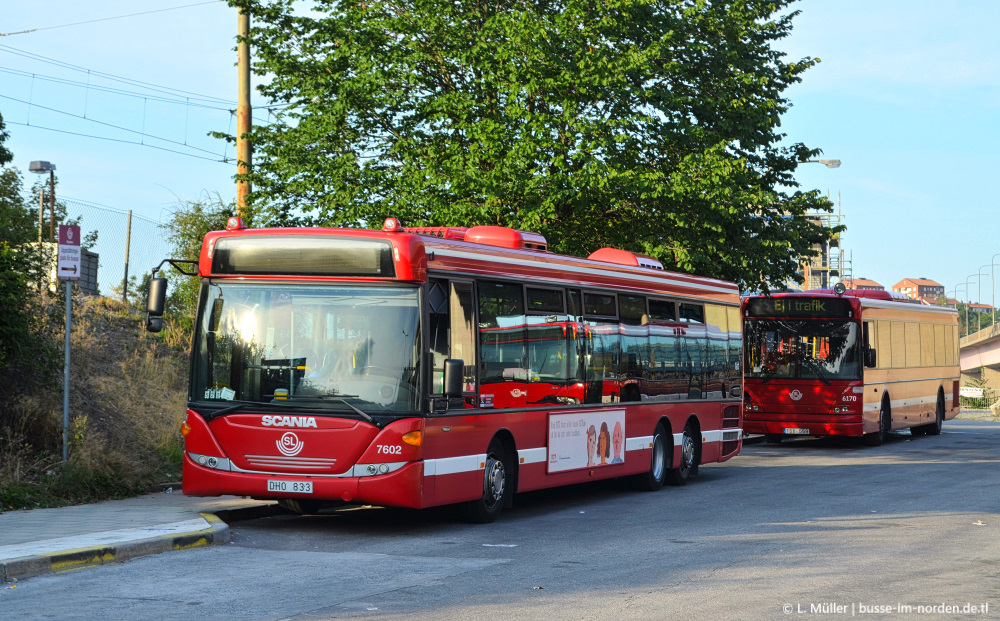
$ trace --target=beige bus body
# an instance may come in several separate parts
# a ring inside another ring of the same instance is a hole
[[[864,370],[864,433],[878,432],[882,404],[888,404],[890,428],[896,430],[935,423],[939,399],[943,402],[943,420],[953,419],[959,413],[958,390],[960,379],[957,311],[950,308],[884,300],[861,298],[862,318],[869,346],[876,350],[876,366]]]

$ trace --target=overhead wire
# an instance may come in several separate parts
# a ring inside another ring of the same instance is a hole
[[[144,98],[154,101],[214,110],[229,110],[236,102],[225,102],[227,106],[215,106],[198,103],[190,103],[190,96],[186,96],[182,99],[141,93],[127,90],[114,88],[40,74],[0,66],[0,73],[6,73],[24,77],[29,77],[58,84],[113,94],[137,98]]]
[[[146,143],[146,144],[139,142],[81,133],[38,125],[23,123],[15,121],[9,121],[5,119],[5,124],[18,125],[65,134],[114,142],[146,147],[213,162],[226,163],[230,163],[229,159],[223,156],[218,156],[222,159],[216,159],[190,153],[180,151]]]
[[[144,130],[140,131],[105,122],[57,109],[29,102],[4,95],[0,95],[0,98],[9,100],[57,113],[127,132],[178,145],[195,150],[216,155],[215,152],[204,149],[166,138],[147,133]],[[145,107],[144,109],[143,123],[145,123]],[[25,126],[35,126],[26,123]]]
[[[0,33],[0,36],[10,36],[48,30],[88,24],[125,18],[139,16],[156,13],[210,4],[214,4],[223,0],[210,0],[208,1],[185,5],[152,10],[142,12],[96,19],[73,23],[29,29],[28,30],[6,33]]]
[[[123,83],[132,86],[164,94],[180,94],[209,102],[232,105],[232,100],[206,95],[180,89],[158,85],[89,69],[8,46],[0,43],[0,50],[8,53],[79,72],[86,73],[112,81]]]

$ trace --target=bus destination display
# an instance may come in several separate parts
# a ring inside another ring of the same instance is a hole
[[[843,298],[823,297],[775,297],[771,298],[755,298],[750,300],[746,308],[746,317],[785,317],[808,318],[848,318],[854,316],[849,300]]]

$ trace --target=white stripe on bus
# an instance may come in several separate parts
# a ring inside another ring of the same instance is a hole
[[[485,454],[424,460],[424,476],[437,476],[483,470],[486,458]],[[519,463],[523,465],[535,463],[543,463],[547,460],[548,451],[546,447],[518,450]],[[653,436],[625,438],[625,451],[647,450],[651,448]],[[721,430],[703,432],[703,442],[722,442],[725,433],[735,433],[737,440],[742,436],[742,429],[725,429]],[[683,434],[674,434],[674,441],[677,446]]]
[[[893,400],[890,401],[890,407],[894,409],[918,405],[932,404],[936,404],[937,400],[937,396],[936,395],[929,397],[920,397],[907,399]],[[865,404],[864,409],[865,412],[879,411],[881,406],[881,402]]]
[[[703,281],[685,281],[662,276],[654,277],[630,273],[605,270],[562,264],[554,264],[547,262],[509,257],[496,257],[504,263],[514,264],[531,267],[543,267],[548,270],[561,271],[598,276],[608,276],[649,283],[665,284],[714,293],[736,294],[739,290],[732,286],[727,287],[713,286]],[[480,253],[466,252],[450,248],[446,249],[434,246],[433,253],[444,256],[467,259],[483,260],[484,255]],[[723,281],[715,281],[721,284]]]

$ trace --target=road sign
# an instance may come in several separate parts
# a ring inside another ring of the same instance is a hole
[[[81,268],[80,227],[73,225],[59,225],[59,246],[57,274],[59,280],[79,280]]]

